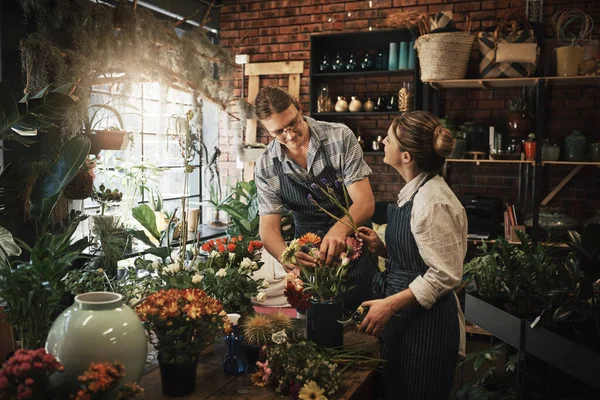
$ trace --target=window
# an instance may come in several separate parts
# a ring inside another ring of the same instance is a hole
[[[121,207],[126,214],[134,205],[150,202],[149,191],[139,191],[139,185],[143,184],[149,189],[157,188],[163,199],[163,208],[170,213],[177,207],[181,207],[181,199],[183,192],[184,169],[180,148],[177,140],[166,133],[175,131],[172,115],[184,116],[193,106],[193,94],[171,89],[163,97],[164,89],[157,83],[143,83],[132,88],[127,96],[115,94],[108,85],[94,87],[90,104],[105,104],[118,110],[122,117],[124,130],[134,133],[129,135],[132,142],[126,150],[104,150],[100,152],[102,166],[98,169],[95,181],[96,188],[103,183],[108,188],[122,190],[124,197]],[[190,175],[187,199],[190,208],[200,208],[201,189],[200,156],[196,156],[192,164],[196,167]],[[105,129],[109,127],[119,127],[120,123],[110,110],[100,107],[90,107],[90,119],[97,112],[94,117],[94,129]],[[86,212],[92,215],[100,206],[90,199],[86,199],[84,205]],[[218,116],[217,106],[209,107],[205,104],[204,114],[214,113]],[[155,172],[140,167],[145,166],[151,169],[158,167],[163,171]],[[204,124],[208,129],[217,132],[217,126]]]

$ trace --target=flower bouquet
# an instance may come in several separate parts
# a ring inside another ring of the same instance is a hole
[[[253,313],[252,302],[252,297],[256,296],[256,300],[262,303],[266,298],[266,293],[259,290],[267,287],[268,283],[262,279],[254,280],[251,275],[263,265],[260,261],[263,244],[259,241],[250,240],[241,236],[206,241],[200,248],[207,256],[205,261],[196,260],[194,264],[202,278],[202,286],[209,294],[222,302],[225,310],[229,313],[238,313],[242,315]]]
[[[189,395],[195,391],[196,369],[199,354],[223,332],[229,334],[233,328],[219,301],[207,295],[205,291],[198,289],[167,289],[153,293],[137,306],[136,310],[150,337],[153,344],[158,352],[158,357],[164,394],[168,396],[178,396]]]
[[[119,387],[120,382],[124,377],[124,367],[121,363],[115,362],[91,363],[88,369],[78,378],[79,384],[75,390],[69,385],[53,385],[52,375],[61,373],[64,368],[52,354],[46,352],[44,348],[34,350],[19,350],[5,363],[0,371],[0,399],[5,400],[21,399],[60,400],[69,398],[77,400],[102,400],[107,399],[126,400],[133,399],[144,391],[137,384],[132,383]]]

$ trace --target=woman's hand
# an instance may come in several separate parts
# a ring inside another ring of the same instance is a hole
[[[364,226],[358,228],[359,234],[358,233],[359,238],[363,240],[366,244],[369,251],[378,255],[385,257],[385,244],[381,240],[378,234],[372,229]]]
[[[368,313],[359,326],[359,331],[363,331],[368,334],[376,336],[380,334],[386,324],[394,313],[394,311],[390,297],[382,299],[374,300],[364,302],[360,305],[363,307],[369,307]]]

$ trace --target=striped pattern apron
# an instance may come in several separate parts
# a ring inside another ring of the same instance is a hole
[[[449,398],[458,356],[460,334],[456,302],[452,292],[441,297],[429,310],[419,306],[410,307],[395,314],[386,325],[381,335],[381,356],[388,361],[384,374],[384,399],[421,400],[440,400]],[[392,203],[388,208],[388,225],[386,229],[386,241],[389,261],[385,272],[377,275],[374,281],[375,297],[386,297],[406,289],[416,276],[424,274],[428,268],[419,253],[418,247],[410,228],[411,214],[415,194],[401,208]]]
[[[312,183],[320,184],[322,179],[332,183],[337,179],[337,174],[326,155],[326,166],[319,175],[302,182],[298,182],[284,173],[281,163],[278,159],[274,159],[275,170],[279,177],[281,188],[281,195],[284,207],[293,212],[295,227],[295,237],[297,238],[309,232],[313,232],[323,238],[336,221],[331,218],[317,208],[308,198],[309,194],[324,208],[338,217],[344,214],[319,189],[315,190],[311,188]],[[374,255],[365,249],[361,255],[353,264],[348,271],[346,284],[347,290],[340,296],[345,310],[353,312],[362,302],[373,298],[371,282],[377,271],[377,261]],[[337,198],[344,204],[344,198],[342,189],[336,189]]]

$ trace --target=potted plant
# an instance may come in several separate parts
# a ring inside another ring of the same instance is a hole
[[[532,130],[534,123],[534,118],[528,111],[527,102],[524,96],[519,96],[509,101],[509,112],[507,118],[507,129],[508,137],[515,137],[522,138],[526,136],[526,134]]]
[[[248,366],[255,366],[259,358],[260,351],[263,346],[273,343],[272,336],[277,332],[284,330],[290,333],[292,326],[291,318],[281,312],[277,312],[272,314],[255,314],[246,318],[241,323],[241,329],[243,340],[242,345],[242,349],[248,360]]]
[[[534,161],[536,158],[536,149],[535,134],[531,132],[528,136],[528,140],[524,142],[525,154],[525,156],[526,160],[530,161]]]
[[[91,141],[92,145],[90,150],[90,154],[97,154],[102,150],[123,150],[128,146],[130,141],[128,133],[124,129],[124,124],[122,114],[118,111],[116,107],[107,103],[108,104],[93,104],[88,107],[88,115],[91,114],[84,122],[84,130],[85,134]],[[126,104],[119,104],[118,107],[127,107],[132,109],[138,111],[136,107]],[[111,125],[103,123],[112,119],[113,117],[118,125]],[[101,128],[102,124],[106,126]]]
[[[450,131],[452,135],[455,140],[454,146],[452,152],[448,157],[450,159],[463,159],[466,151],[466,146],[465,133],[462,129],[458,129],[454,123],[446,116],[444,118],[440,119],[440,121],[444,127]]]
[[[194,393],[196,385],[196,371],[199,354],[219,336],[224,332],[228,335],[231,331],[231,325],[219,301],[209,296],[205,291],[198,289],[167,289],[153,293],[137,306],[136,310],[158,352],[158,358],[161,375],[162,388],[164,396],[181,397]]]

